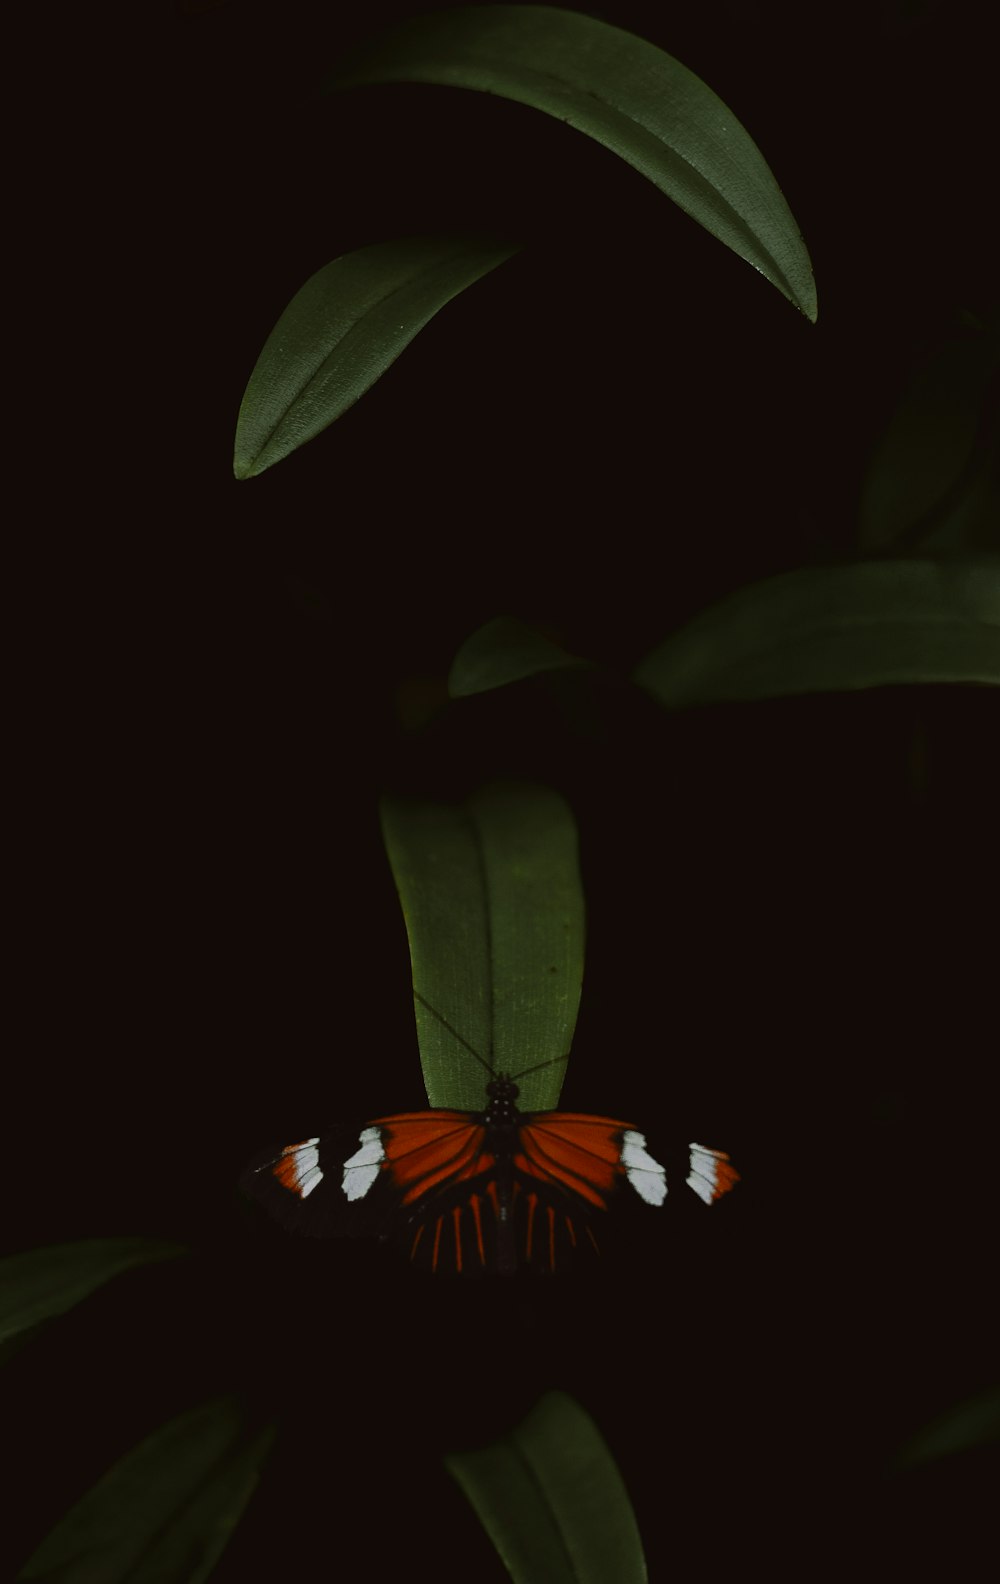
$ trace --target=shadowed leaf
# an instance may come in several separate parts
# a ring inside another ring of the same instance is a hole
[[[514,618],[498,617],[472,633],[457,651],[449,675],[448,688],[452,697],[463,697],[491,690],[545,671],[562,668],[587,666],[589,662],[569,653]]]
[[[445,1463],[474,1508],[516,1584],[645,1584],[647,1573],[637,1524],[621,1475],[591,1419],[571,1397],[555,1392],[547,1394],[516,1429],[489,1448],[446,1456]]]
[[[315,273],[289,303],[265,343],[246,387],[237,424],[234,458],[234,475],[241,480],[260,474],[328,427],[374,384],[424,326],[450,300],[517,251],[516,247],[466,238],[415,238],[376,244],[342,256]]]
[[[0,1261],[0,1343],[69,1309],[119,1273],[134,1266],[179,1256],[185,1252],[181,1247],[140,1238],[92,1239],[27,1251]]]
[[[952,338],[911,381],[869,463],[862,490],[859,517],[859,541],[865,549],[884,552],[894,546],[912,550],[919,545],[926,553],[949,548],[976,550],[996,541],[1000,524],[1000,492],[997,481],[997,333],[995,328]]]
[[[655,45],[592,17],[548,6],[484,5],[419,17],[366,44],[341,64],[330,86],[338,88],[388,82],[424,82],[490,92],[542,110],[589,135],[643,174],[701,225],[761,272],[812,321],[816,318],[816,297],[810,261],[792,215],[759,149],[722,101],[694,74]]]
[[[460,805],[413,804],[387,799],[382,804],[382,830],[405,918],[410,948],[422,1069],[430,1105],[477,1109],[483,1104],[485,1074],[479,1064],[423,1003],[428,1003],[496,1070],[512,1073],[569,1053],[583,980],[584,906],[578,867],[576,826],[567,804],[550,788],[522,785],[485,787]],[[559,1062],[521,1079],[521,1106],[527,1110],[555,1107],[566,1067]]]
[[[1000,1441],[1000,1387],[993,1387],[956,1405],[927,1425],[908,1440],[898,1455],[898,1464],[909,1465],[968,1450]]]
[[[665,705],[676,707],[726,700],[747,700],[815,692],[852,690],[893,684],[950,682],[1000,684],[1000,557],[959,562],[887,561],[805,570],[782,575],[750,586],[707,610],[670,637],[638,666],[635,679]]]
[[[248,1439],[240,1412],[231,1401],[209,1403],[174,1419],[129,1452],[64,1516],[27,1563],[20,1577],[24,1581],[44,1580],[49,1584],[156,1584],[198,1584],[208,1576],[239,1521],[255,1487],[274,1433],[268,1430]]]

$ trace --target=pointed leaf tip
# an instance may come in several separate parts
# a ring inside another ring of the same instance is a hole
[[[423,327],[454,297],[519,251],[517,245],[466,237],[408,238],[369,246],[339,257],[315,273],[291,300],[264,344],[247,386],[237,422],[233,469],[237,480],[255,477],[313,438],[346,412],[385,372]]]
[[[546,112],[604,145],[651,181],[701,225],[759,271],[814,323],[817,317],[817,297],[810,258],[787,203],[760,150],[721,99],[689,69],[652,43],[588,15],[543,5],[483,5],[416,17],[366,43],[343,62],[328,86],[338,89],[393,82],[424,82],[497,94]]]

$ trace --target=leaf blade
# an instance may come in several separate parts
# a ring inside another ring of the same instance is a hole
[[[573,1399],[560,1392],[546,1394],[516,1430],[484,1450],[446,1455],[445,1462],[486,1529],[516,1584],[623,1584],[645,1584],[647,1574],[637,1525],[622,1478],[593,1421]]]
[[[995,387],[1000,353],[1000,326],[994,323],[953,333],[910,380],[868,461],[859,501],[858,542],[868,553],[885,554],[919,551],[933,555],[943,548],[986,549],[994,538],[1000,510],[996,465],[997,420],[990,387]]]
[[[1000,1441],[1000,1386],[993,1386],[972,1397],[955,1404],[911,1436],[900,1450],[896,1459],[898,1466],[910,1466],[977,1449]]]
[[[366,247],[340,257],[313,274],[288,304],[261,350],[240,405],[234,448],[234,474],[239,481],[259,475],[332,424],[379,379],[416,335],[451,299],[512,256],[517,246],[462,238],[408,238]]]
[[[26,1583],[44,1579],[49,1584],[125,1584],[199,1584],[208,1576],[229,1540],[253,1492],[273,1436],[269,1429],[247,1439],[242,1416],[233,1402],[225,1399],[205,1404],[171,1421],[129,1451],[63,1516],[29,1560],[19,1577]]]
[[[419,17],[368,43],[343,63],[329,86],[339,89],[387,82],[424,82],[489,92],[521,102],[563,120],[618,154],[726,245],[765,275],[810,321],[816,318],[816,294],[809,257],[787,204],[765,160],[738,120],[704,82],[657,46],[595,18],[551,6],[489,5]]]
[[[483,788],[460,805],[410,804],[386,798],[382,804],[383,835],[403,909],[410,945],[418,1038],[424,1079],[430,1105],[481,1109],[486,1076],[479,1064],[423,1003],[428,1003],[497,1071],[515,1072],[568,1054],[576,1019],[583,975],[584,907],[578,867],[575,823],[564,799],[545,787],[512,785]],[[558,1101],[565,1066],[553,1064],[523,1078],[520,1103],[526,1109],[552,1109]]]
[[[843,691],[898,684],[955,683],[1000,684],[1000,558],[985,557],[960,562],[902,561],[872,562],[791,572],[747,587],[705,611],[658,646],[637,668],[635,680],[670,708],[728,700],[751,700],[814,692]]]
[[[458,698],[492,690],[546,671],[557,669],[588,666],[590,662],[570,653],[514,618],[498,617],[480,627],[465,640],[456,653],[449,673],[448,688],[451,697]]]
[[[9,1257],[0,1264],[0,1343],[69,1309],[118,1274],[136,1265],[181,1256],[183,1248],[142,1238],[113,1239],[93,1239],[31,1250]]]

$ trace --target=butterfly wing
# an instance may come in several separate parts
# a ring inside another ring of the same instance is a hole
[[[564,1267],[579,1253],[597,1248],[595,1224],[620,1190],[630,1187],[648,1206],[662,1207],[670,1187],[684,1179],[706,1204],[728,1191],[739,1178],[725,1154],[698,1145],[666,1157],[666,1166],[649,1154],[644,1136],[625,1121],[579,1113],[545,1112],[524,1115],[509,1149],[492,1148],[482,1114],[438,1109],[380,1117],[360,1130],[341,1129],[266,1152],[247,1169],[241,1185],[290,1230],[315,1236],[372,1235],[397,1238],[412,1262],[438,1272],[462,1273],[512,1269],[519,1263],[550,1271]]]
[[[469,1259],[486,1269],[489,1262],[491,1197],[488,1184],[496,1162],[486,1147],[486,1131],[480,1115],[441,1108],[378,1118],[360,1130],[340,1129],[265,1152],[249,1165],[240,1185],[291,1231],[313,1236],[397,1235],[414,1261],[436,1269],[463,1269]]]
[[[620,1190],[630,1187],[643,1202],[657,1209],[665,1203],[669,1188],[684,1180],[708,1204],[735,1185],[738,1175],[725,1154],[693,1144],[685,1152],[669,1152],[664,1165],[649,1152],[644,1135],[623,1120],[585,1114],[553,1111],[526,1115],[520,1128],[514,1162],[514,1201],[515,1235],[519,1256],[527,1263],[553,1270],[566,1263],[580,1250],[597,1249],[596,1223]]]

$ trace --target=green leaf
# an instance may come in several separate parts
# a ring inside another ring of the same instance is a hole
[[[198,1584],[209,1575],[229,1540],[253,1492],[273,1436],[271,1429],[247,1438],[239,1409],[229,1400],[208,1403],[169,1422],[123,1457],[58,1523],[24,1567],[19,1579],[57,1584]]]
[[[993,1387],[956,1405],[927,1425],[908,1440],[898,1455],[898,1464],[909,1465],[972,1449],[1000,1441],[1000,1387]]]
[[[418,1039],[425,1085],[431,1106],[481,1109],[486,1073],[462,1043],[463,1039],[499,1072],[516,1073],[542,1062],[555,1062],[519,1080],[523,1109],[552,1109],[557,1103],[565,1068],[557,1059],[569,1054],[581,994],[584,948],[584,906],[578,866],[575,821],[566,803],[551,789],[526,784],[485,787],[459,806],[383,800],[383,835],[403,909],[410,945]]]
[[[953,546],[974,550],[995,543],[1000,516],[996,471],[996,417],[989,412],[989,391],[997,376],[997,328],[969,331],[948,341],[910,382],[867,467],[859,509],[859,542],[865,549],[885,552],[889,547],[922,548],[926,552]]]
[[[181,1247],[140,1238],[117,1238],[88,1240],[33,1250],[12,1256],[0,1262],[0,1344],[15,1335],[71,1308],[97,1288],[130,1267],[179,1256],[185,1252]]]
[[[816,318],[816,294],[809,257],[789,209],[759,149],[722,101],[693,73],[653,44],[590,16],[547,6],[485,5],[421,16],[364,45],[341,65],[329,86],[339,88],[400,81],[433,83],[494,93],[542,110],[591,136],[640,172],[711,233],[759,270],[811,320]]]
[[[372,245],[339,257],[312,276],[289,303],[264,345],[248,383],[240,409],[235,440],[234,473],[238,480],[256,476],[320,433],[368,390],[434,315],[456,295],[518,251],[515,246],[466,238],[410,238]]]
[[[983,558],[960,562],[888,561],[795,571],[751,585],[709,609],[675,633],[640,664],[635,679],[665,705],[676,707],[726,700],[747,700],[814,692],[841,691],[904,683],[1000,683],[1000,558]]]
[[[571,1397],[555,1392],[547,1394],[513,1433],[484,1450],[448,1455],[445,1461],[488,1532],[515,1584],[644,1584],[647,1574],[638,1528],[621,1475],[591,1419]]]
[[[487,623],[472,634],[457,651],[450,671],[448,685],[450,695],[457,698],[492,690],[542,672],[563,668],[587,666],[591,663],[572,654],[513,618],[499,617]]]

